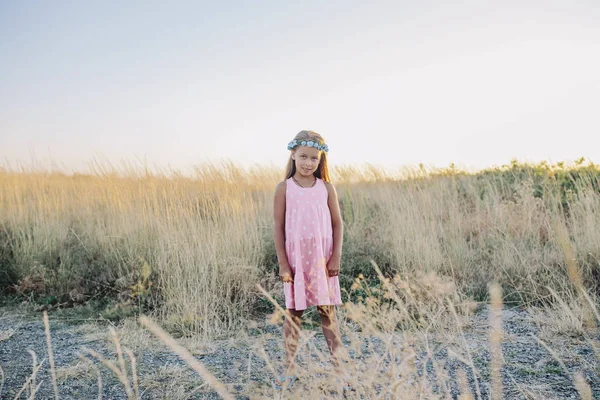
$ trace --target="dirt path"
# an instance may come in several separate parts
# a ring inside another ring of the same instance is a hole
[[[504,366],[502,370],[503,376],[504,397],[508,399],[579,398],[571,378],[535,336],[543,336],[528,312],[521,310],[503,310],[504,337],[503,344]],[[281,366],[283,353],[279,326],[264,325],[250,330],[240,338],[201,344],[186,338],[181,342],[239,398],[273,397],[272,383],[273,375],[270,365]],[[135,352],[137,363],[141,398],[196,399],[219,398],[216,394],[175,355],[151,338],[149,334],[131,322],[116,328],[124,345]],[[87,399],[98,398],[97,369],[81,360],[77,354],[87,354],[82,346],[93,349],[108,359],[116,361],[114,347],[107,336],[107,324],[76,324],[55,320],[51,313],[52,339],[58,375],[59,391],[62,399]],[[36,353],[38,362],[46,358],[35,382],[40,385],[36,399],[54,398],[48,365],[44,329],[41,318],[30,314],[19,314],[12,310],[0,309],[0,363],[5,375],[5,383],[0,398],[12,398],[32,373],[32,359],[28,349]],[[558,354],[571,375],[580,370],[592,389],[594,398],[600,398],[600,362],[596,357],[594,345],[600,338],[597,333],[591,338],[559,336],[547,341],[547,345]],[[482,398],[489,398],[489,363],[487,309],[473,317],[464,334],[475,366],[479,372],[478,383]],[[453,341],[441,336],[431,338],[434,358],[454,383],[457,370],[470,370],[457,355]],[[380,372],[384,375],[390,368],[389,361],[383,356],[385,344],[379,339],[363,337],[360,349],[350,350],[356,363],[375,356],[381,350]],[[96,362],[102,381],[102,399],[127,399],[124,387],[107,368]],[[425,352],[417,352],[416,366],[428,374],[435,374]],[[327,369],[328,365],[309,349],[303,356]],[[321,334],[316,334],[314,352],[326,353]],[[302,398],[303,384],[297,384],[291,393],[292,397]],[[450,383],[449,395],[457,398],[458,384]],[[476,392],[473,375],[468,373],[472,390]],[[402,336],[393,338],[397,346],[402,346]],[[382,391],[374,382],[374,394]],[[456,346],[463,342],[457,336]]]

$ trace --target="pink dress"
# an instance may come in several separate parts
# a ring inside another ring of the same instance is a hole
[[[288,261],[293,271],[294,283],[284,283],[284,290],[286,302],[286,308],[299,310],[303,310],[310,306],[325,305],[342,305],[338,277],[328,277],[326,267],[327,262],[332,255],[333,247],[333,236],[331,216],[328,204],[328,193],[324,182],[318,177],[314,186],[309,188],[303,188],[289,178],[286,183],[285,247]]]

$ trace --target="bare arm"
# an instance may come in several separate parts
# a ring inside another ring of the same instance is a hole
[[[336,276],[339,272],[341,259],[343,238],[343,222],[340,211],[337,193],[335,187],[330,183],[325,183],[328,191],[328,204],[330,211],[332,224],[333,238],[333,252],[329,263],[328,264],[328,271],[330,272],[330,276]]]
[[[275,245],[279,266],[280,266],[279,275],[284,282],[292,282],[292,272],[287,257],[285,249],[285,222],[286,200],[286,184],[285,181],[279,183],[276,188],[274,198],[274,237]]]

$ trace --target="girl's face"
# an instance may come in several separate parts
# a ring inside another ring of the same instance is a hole
[[[312,175],[317,169],[320,161],[321,155],[321,151],[313,147],[301,146],[294,150],[291,157],[295,162],[296,167],[296,171],[302,175],[307,177]]]

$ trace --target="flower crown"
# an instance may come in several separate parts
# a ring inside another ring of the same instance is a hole
[[[307,141],[303,140],[299,142],[295,139],[288,143],[287,147],[288,151],[293,149],[299,145],[304,146],[317,148],[318,150],[328,152],[328,148],[327,144],[323,143],[324,144],[319,144],[318,142],[311,140]]]

